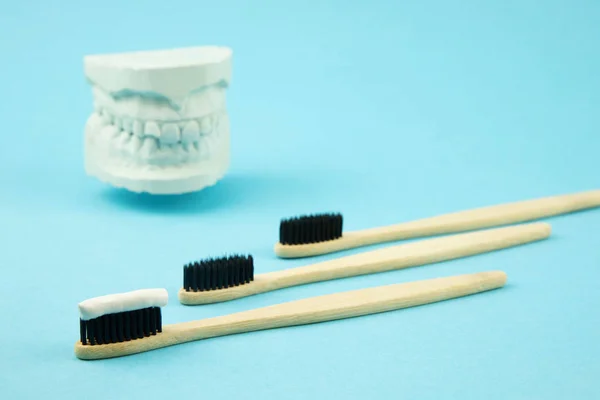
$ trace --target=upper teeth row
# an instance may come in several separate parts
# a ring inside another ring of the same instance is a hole
[[[144,121],[123,117],[114,116],[109,114],[105,111],[99,109],[99,113],[104,123],[117,126],[121,130],[133,134],[140,137],[145,136],[153,137],[158,139],[163,143],[172,144],[180,142],[189,143],[197,141],[201,135],[209,135],[213,130],[216,120],[216,116],[206,116],[198,119],[176,122],[163,122],[150,120]]]

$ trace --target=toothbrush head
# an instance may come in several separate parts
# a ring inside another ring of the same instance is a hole
[[[254,270],[253,259],[251,255],[245,256],[236,255],[209,259],[190,263],[184,266],[184,272],[183,289],[189,292],[208,291],[228,288],[245,284],[254,280]]]
[[[279,242],[284,245],[297,245],[324,242],[337,239],[342,236],[343,218],[340,213],[320,213],[322,214],[306,215],[284,219],[280,221],[280,235]]]
[[[168,292],[164,289],[145,289],[135,291],[92,298],[79,303],[80,321],[80,341],[83,346],[103,345],[122,342],[126,342],[156,335],[162,331],[161,307],[165,306],[168,301]]]

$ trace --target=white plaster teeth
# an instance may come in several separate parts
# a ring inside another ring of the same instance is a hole
[[[120,129],[118,130],[124,131],[128,133],[130,133],[124,129],[123,128],[123,118],[119,118],[115,117],[115,126]]]
[[[200,131],[202,135],[206,135],[210,133],[212,129],[211,119],[210,116],[209,116],[202,118],[200,125]]]
[[[160,137],[161,143],[168,144],[174,144],[180,141],[180,135],[179,126],[174,123],[167,123],[162,126]]]
[[[135,135],[131,135],[130,148],[134,153],[140,150],[142,146],[143,142],[141,138],[140,137]]]
[[[158,149],[153,153],[152,158],[152,163],[158,165],[167,165],[171,161],[177,156],[176,151],[175,153],[170,145],[162,144],[159,141],[158,145]],[[149,139],[152,140],[157,140],[155,139]]]
[[[136,192],[155,194],[178,194],[195,192],[212,185],[222,178],[229,171],[229,126],[219,126],[221,115],[226,113],[226,94],[231,77],[231,49],[219,46],[199,46],[187,48],[91,55],[84,58],[85,77],[92,89],[95,117],[86,122],[85,143],[85,173],[114,186]],[[102,310],[106,315],[121,307],[122,299],[109,299],[115,307]],[[214,140],[218,151],[214,150]]]
[[[122,148],[127,147],[128,143],[129,145],[130,139],[134,136],[124,131],[120,131],[119,135],[117,139],[118,147]]]
[[[138,154],[140,158],[155,165],[166,165],[175,160],[179,163],[184,163],[193,160],[205,160],[210,159],[211,155],[218,150],[218,138],[214,135],[218,133],[220,119],[218,115],[207,115],[199,119],[174,122],[163,122],[155,120],[141,120],[126,116],[110,114],[105,109],[94,114],[102,135],[114,141],[116,151],[122,151],[126,154]]]
[[[200,127],[198,123],[194,120],[187,122],[181,133],[181,138],[182,142],[187,143],[192,143],[198,141],[200,131]]]
[[[133,120],[129,118],[123,118],[122,121],[122,129],[130,133],[133,133]]]
[[[142,121],[136,120],[132,122],[132,131],[134,135],[138,136],[142,136],[144,132]]]
[[[111,118],[109,114],[108,115],[106,111],[102,111],[101,114],[101,118],[103,123],[108,125],[109,124],[111,123]]]
[[[207,157],[215,152],[216,148],[216,139],[213,135],[206,137],[205,141],[205,145],[208,151],[208,153]]]
[[[106,125],[100,130],[101,135],[107,136],[111,138],[117,137],[120,132],[114,125]]]
[[[210,157],[210,147],[206,137],[204,139],[199,142],[196,147],[197,147],[199,155],[201,159],[206,159]]]
[[[104,109],[97,113],[99,119],[103,125],[113,125],[119,132],[122,131],[133,134],[139,137],[148,136],[159,139],[161,144],[191,143],[196,142],[200,139],[200,136],[208,136],[216,130],[217,119],[216,116],[206,116],[198,120],[190,120],[186,122],[166,122],[161,126],[158,121],[151,120],[146,122],[128,117],[115,116],[108,113]]]
[[[160,128],[156,122],[152,121],[148,121],[145,123],[144,130],[144,134],[148,136],[151,136],[155,138],[159,138],[161,133]]]
[[[193,150],[193,145],[191,143],[183,142],[182,144],[182,148],[185,152],[190,153],[191,150]]]
[[[149,158],[153,153],[157,151],[158,147],[158,144],[156,139],[151,137],[147,137],[149,138],[144,139],[141,147],[140,150],[141,155],[145,158]]]
[[[92,113],[88,119],[86,126],[91,128],[94,130],[98,130],[102,127],[102,123],[100,115],[97,113]]]

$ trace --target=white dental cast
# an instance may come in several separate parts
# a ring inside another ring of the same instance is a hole
[[[214,184],[223,177],[229,165],[229,122],[226,106],[226,91],[231,78],[231,50],[223,47],[207,46],[189,48],[86,56],[84,60],[85,74],[92,87],[94,102],[94,112],[87,121],[85,132],[85,165],[87,173],[113,185],[137,192],[146,192],[154,194],[173,194],[197,191]]]
[[[156,289],[144,289],[128,292],[102,296],[85,300],[78,305],[80,315],[80,319],[85,320],[96,318],[100,316],[114,313],[138,310],[150,307],[162,307],[167,305],[168,301],[168,293],[166,289],[158,288]]]

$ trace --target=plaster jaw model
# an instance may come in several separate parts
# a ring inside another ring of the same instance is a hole
[[[226,93],[231,77],[231,50],[225,47],[205,46],[187,48],[85,56],[84,60],[85,76],[92,87],[94,111],[87,121],[85,129],[85,169],[88,174],[112,185],[136,192],[147,192],[153,194],[177,194],[197,191],[214,184],[223,177],[229,166],[230,131],[226,103]]]

